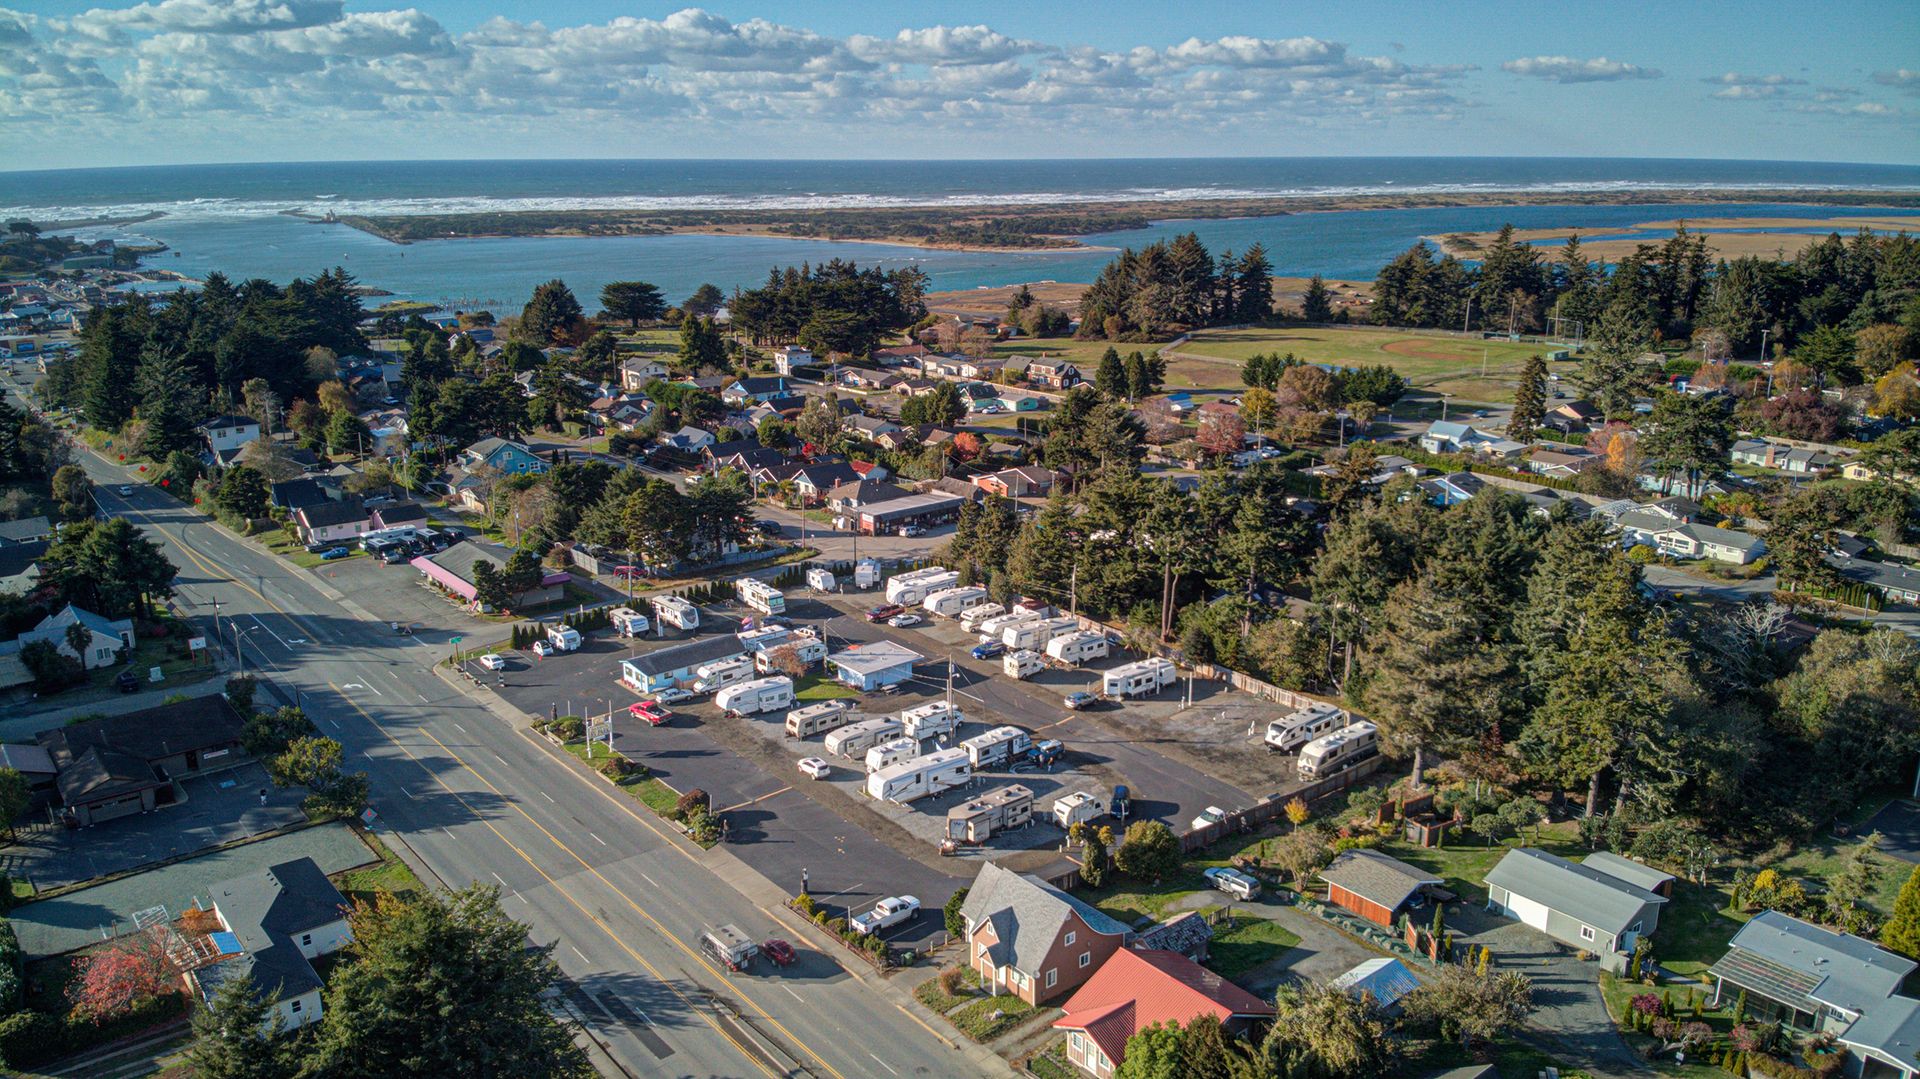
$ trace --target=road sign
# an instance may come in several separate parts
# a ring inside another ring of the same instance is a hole
[[[457,644],[462,642],[464,638],[461,636],[455,636],[450,638],[450,643]]]
[[[207,646],[207,641],[205,637],[194,637],[189,639],[188,644],[190,651],[196,651],[204,650]]]

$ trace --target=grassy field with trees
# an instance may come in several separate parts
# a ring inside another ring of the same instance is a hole
[[[1239,367],[1252,355],[1290,353],[1306,363],[1351,366],[1386,364],[1406,379],[1415,390],[1453,394],[1472,401],[1511,402],[1526,358],[1552,350],[1538,344],[1411,333],[1404,331],[1362,327],[1345,328],[1297,327],[1216,329],[1198,331],[1170,352],[1166,385],[1173,390],[1223,389],[1237,393],[1244,389]]]

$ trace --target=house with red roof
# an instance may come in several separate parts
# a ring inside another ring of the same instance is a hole
[[[1171,951],[1122,949],[1114,953],[1063,1005],[1065,1014],[1052,1025],[1068,1032],[1067,1055],[1070,1062],[1098,1079],[1109,1078],[1124,1059],[1128,1038],[1150,1025],[1169,1021],[1183,1025],[1202,1015],[1216,1015],[1229,1035],[1239,1034],[1256,1021],[1274,1016],[1274,1007],[1187,958]]]

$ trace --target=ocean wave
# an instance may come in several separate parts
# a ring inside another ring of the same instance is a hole
[[[923,196],[876,193],[724,195],[648,195],[511,197],[468,195],[389,198],[320,194],[298,200],[209,197],[188,200],[79,205],[0,205],[0,216],[56,221],[67,218],[133,217],[154,212],[189,220],[261,217],[289,213],[388,216],[587,211],[751,211],[964,208],[989,205],[1070,205],[1107,202],[1144,203],[1440,195],[1621,193],[1687,191],[1739,193],[1744,191],[1819,192],[1842,190],[1905,192],[1920,190],[1918,185],[1884,185],[1622,180],[1579,180],[1540,182],[1456,182],[1403,185],[1387,178],[1373,183],[1260,188],[1219,186],[1141,187],[1086,191],[985,192]]]

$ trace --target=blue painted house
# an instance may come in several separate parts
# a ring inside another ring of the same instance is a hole
[[[708,664],[746,657],[749,651],[736,635],[727,634],[688,641],[622,661],[622,682],[641,694],[654,693],[672,686],[693,681],[699,668]]]
[[[469,472],[487,469],[506,475],[541,474],[548,470],[549,465],[524,444],[491,436],[474,443],[460,453],[459,462],[462,468]]]
[[[827,668],[838,681],[863,692],[867,692],[902,683],[911,677],[913,666],[924,658],[916,652],[891,641],[882,640],[865,644],[858,644],[827,657]]]

